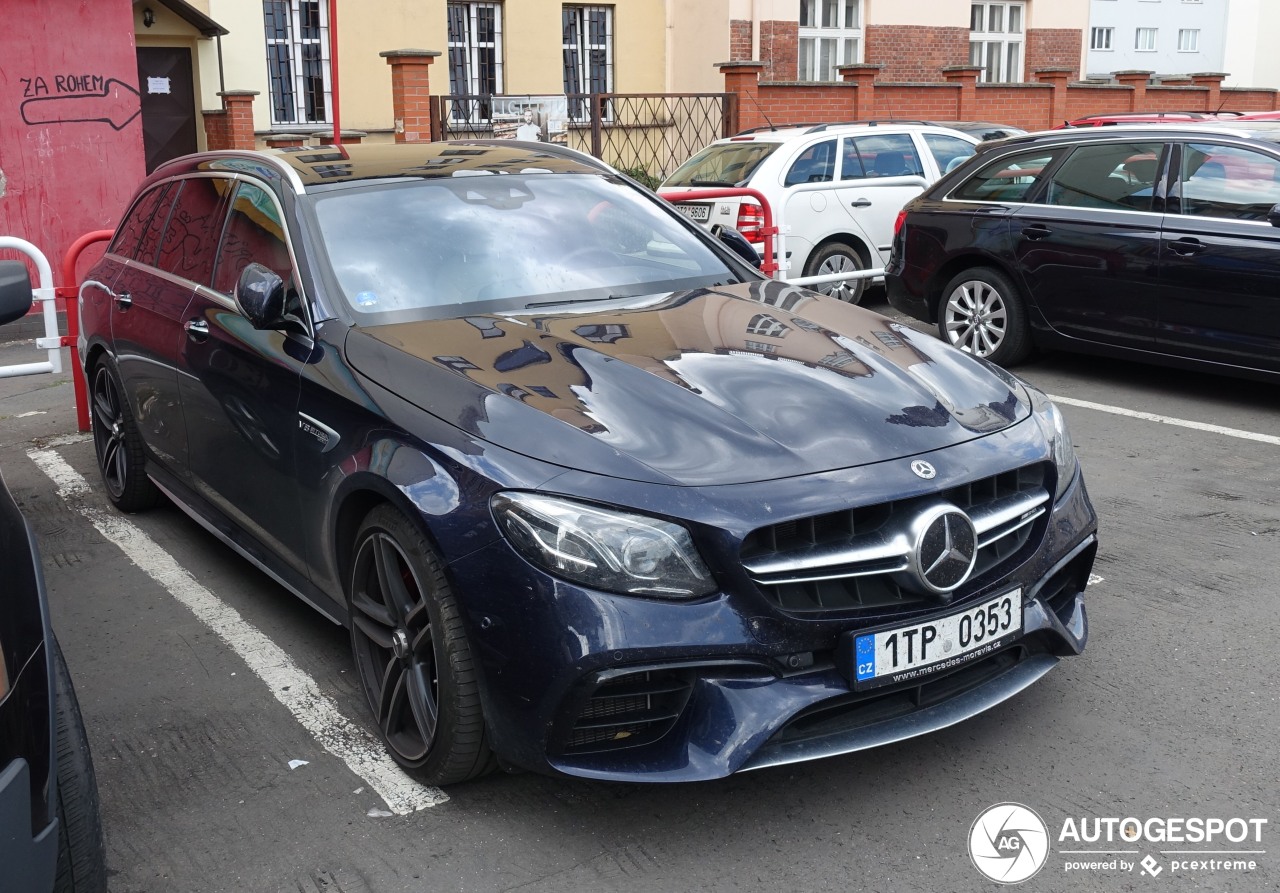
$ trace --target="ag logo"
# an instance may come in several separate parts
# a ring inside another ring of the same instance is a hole
[[[1044,865],[1049,852],[1049,838],[1047,826],[1033,810],[1018,803],[1001,803],[989,808],[979,815],[971,828],[968,847],[971,859],[976,868],[988,879],[1004,884],[1017,884],[1032,878]]]

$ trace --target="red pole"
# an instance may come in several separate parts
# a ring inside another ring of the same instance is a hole
[[[778,234],[770,204],[762,192],[754,189],[742,187],[727,187],[725,188],[691,188],[679,193],[670,192],[662,197],[669,202],[739,196],[748,196],[754,198],[762,207],[764,222],[762,230],[764,249],[760,271],[772,279],[779,267],[775,256],[774,237]]]
[[[114,230],[100,230],[84,234],[73,243],[64,256],[61,273],[64,285],[55,289],[57,297],[64,298],[68,332],[62,339],[62,345],[70,348],[75,406],[79,431],[84,432],[90,429],[87,384],[79,356],[77,343],[80,330],[78,311],[78,288],[75,270],[79,256],[88,245],[109,239],[114,235]]]
[[[339,90],[338,62],[337,17],[337,0],[329,0],[328,6],[329,12],[329,26],[332,107],[334,132],[333,137],[333,145],[338,146],[342,144],[341,136]]]

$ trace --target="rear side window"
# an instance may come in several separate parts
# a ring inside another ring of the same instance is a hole
[[[147,247],[141,254],[145,256],[145,262],[150,263],[154,261],[158,237],[168,216],[172,196],[170,183],[166,182],[151,189],[137,201],[117,228],[116,232],[108,251],[133,260],[141,260],[139,246],[144,243]],[[157,215],[159,219],[158,229],[149,230],[153,220]],[[143,239],[149,231],[153,236],[145,243]]]
[[[678,168],[662,185],[672,187],[732,187],[745,182],[752,176],[762,161],[778,149],[779,143],[751,142],[717,144],[706,148]]]
[[[214,274],[214,288],[225,294],[233,294],[240,275],[248,263],[259,263],[274,271],[284,280],[287,291],[293,288],[292,266],[279,207],[268,192],[251,183],[241,182],[232,200]]]
[[[1039,151],[1005,156],[984,165],[972,176],[963,182],[951,195],[953,199],[973,201],[1022,202],[1039,181],[1053,159],[1053,152]]]
[[[866,136],[848,137],[843,139],[841,180],[912,175],[923,175],[923,167],[913,140],[909,134],[878,134]]]
[[[226,209],[226,200],[235,182],[225,178],[201,177],[183,180],[160,247],[157,265],[162,270],[206,286],[210,284]]]
[[[1177,191],[1182,214],[1232,219],[1265,221],[1272,206],[1280,202],[1280,162],[1269,155],[1240,147],[1209,144],[1189,144],[1183,148]]]
[[[926,145],[933,156],[941,172],[946,173],[952,170],[965,160],[975,154],[975,147],[970,143],[964,140],[944,134],[924,133],[924,138]]]
[[[805,183],[831,182],[834,178],[837,140],[829,139],[815,144],[806,148],[792,164],[785,177],[784,185],[788,187]]]
[[[1044,198],[1046,204],[1076,207],[1147,211],[1151,209],[1155,182],[1163,143],[1111,143],[1078,147],[1056,171]]]

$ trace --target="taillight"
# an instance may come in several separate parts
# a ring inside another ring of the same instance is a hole
[[[899,234],[904,224],[908,212],[904,209],[899,211],[895,220],[893,231],[895,237]]]
[[[764,243],[763,234],[764,220],[763,209],[758,205],[743,202],[739,207],[735,228],[751,243]]]

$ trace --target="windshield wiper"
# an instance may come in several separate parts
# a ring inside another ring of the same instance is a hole
[[[724,187],[731,188],[736,186],[736,183],[716,180],[704,180],[696,179],[688,181],[691,186],[712,187]]]
[[[557,306],[575,304],[595,302],[610,300],[623,297],[633,297],[629,295],[611,295],[606,297],[566,299],[532,302],[525,305],[526,308],[550,306]]]

